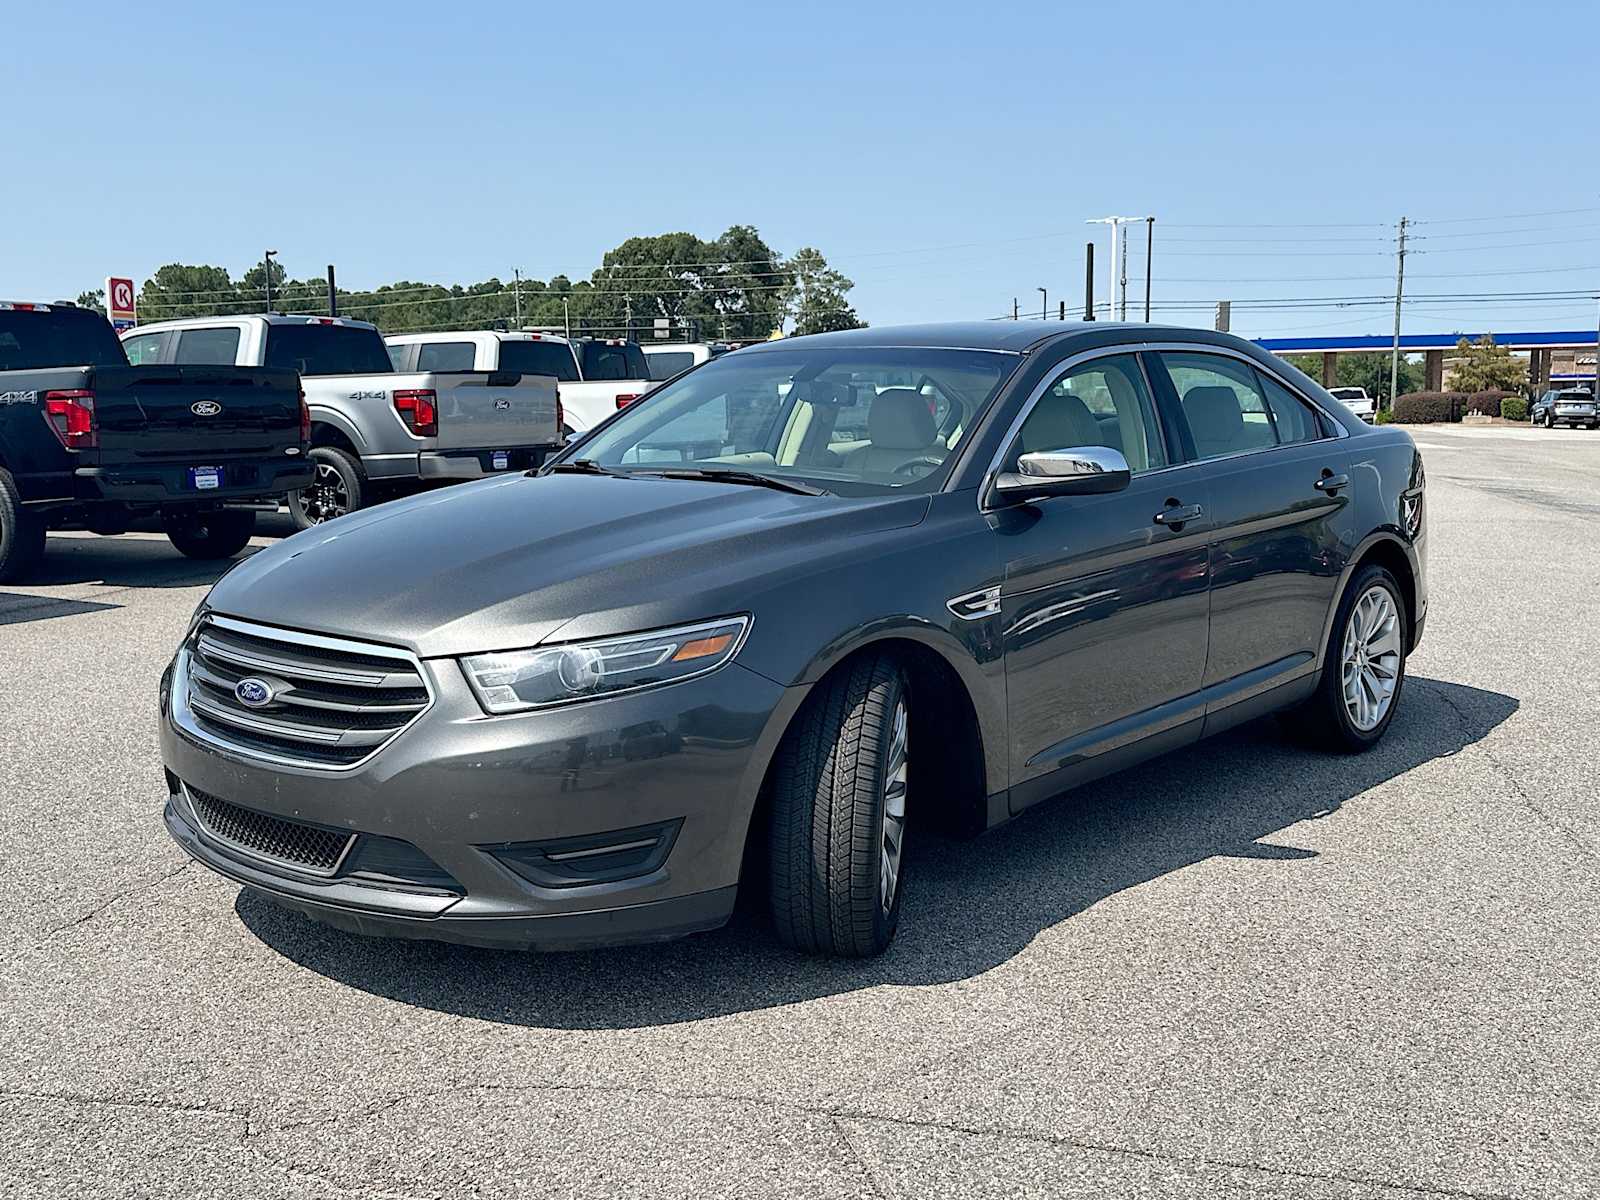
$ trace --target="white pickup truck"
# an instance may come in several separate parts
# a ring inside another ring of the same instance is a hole
[[[390,335],[386,340],[395,370],[424,370],[535,371],[557,378],[564,423],[563,434],[588,430],[654,387],[644,355],[637,343],[622,339],[572,339],[545,332],[479,330]]]
[[[1364,387],[1356,386],[1330,387],[1329,394],[1342,402],[1356,415],[1369,424],[1375,422],[1376,412],[1376,402],[1369,396]]]
[[[370,323],[339,318],[280,315],[247,315],[185,319],[138,326],[122,335],[123,347],[132,364],[203,364],[286,367],[298,370],[311,419],[310,458],[316,466],[312,485],[289,496],[289,510],[302,529],[365,506],[383,486],[466,480],[536,466],[561,442],[561,415],[553,372],[465,368],[395,372],[380,332]]]

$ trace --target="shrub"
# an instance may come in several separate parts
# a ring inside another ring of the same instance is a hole
[[[1502,406],[1505,399],[1516,396],[1516,393],[1498,389],[1491,389],[1472,393],[1467,399],[1466,412],[1498,417],[1502,415]]]
[[[1528,418],[1529,407],[1528,402],[1520,396],[1508,396],[1500,402],[1500,416],[1511,421],[1524,421]]]
[[[1375,416],[1375,424],[1382,425],[1386,425],[1392,423],[1394,419],[1392,412],[1388,409],[1379,409]]]
[[[1468,398],[1464,392],[1417,392],[1401,395],[1395,399],[1393,407],[1393,420],[1397,423],[1440,423],[1460,421]]]

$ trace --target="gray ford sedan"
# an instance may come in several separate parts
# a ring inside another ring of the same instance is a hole
[[[903,911],[906,839],[927,828],[974,834],[1058,793],[1269,712],[1282,711],[1306,737],[1346,753],[1373,746],[1392,721],[1426,612],[1424,469],[1410,437],[1396,427],[1369,427],[1299,371],[1229,334],[1142,325],[1001,322],[852,331],[762,344],[702,364],[590,431],[542,469],[394,502],[297,535],[232,568],[200,606],[160,688],[169,832],[189,854],[219,873],[317,919],[357,932],[538,949],[674,937],[724,924],[742,887],[764,897],[779,938],[811,952],[870,956],[889,945]]]

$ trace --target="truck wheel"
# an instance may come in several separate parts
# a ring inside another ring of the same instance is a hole
[[[0,467],[0,583],[18,581],[33,569],[43,555],[46,535],[46,524],[39,515],[24,508],[10,472]]]
[[[245,547],[254,531],[256,520],[255,511],[219,509],[194,513],[163,514],[163,526],[174,547],[187,557],[204,560],[212,560],[232,557]]]
[[[1308,741],[1324,749],[1350,753],[1366,750],[1380,740],[1394,717],[1403,689],[1408,635],[1406,611],[1397,582],[1387,569],[1370,564],[1353,577],[1339,604],[1324,657],[1322,677],[1312,698],[1288,716],[1291,727]]]
[[[359,461],[338,447],[314,447],[308,455],[316,470],[312,485],[289,495],[288,506],[297,529],[307,529],[359,509],[363,506],[366,480]]]
[[[880,954],[893,938],[901,910],[903,849],[907,813],[909,689],[904,675],[892,656],[865,656],[827,680],[809,700],[777,753],[769,847],[771,877],[770,904],[778,935],[788,945],[808,952],[857,957]]]

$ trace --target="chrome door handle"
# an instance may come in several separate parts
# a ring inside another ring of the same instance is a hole
[[[1348,475],[1343,473],[1338,474],[1326,473],[1315,482],[1314,487],[1319,490],[1330,493],[1349,486],[1350,480]]]
[[[1197,504],[1171,506],[1155,514],[1153,519],[1155,523],[1175,529],[1179,528],[1186,523],[1199,517],[1203,514],[1203,507]]]

